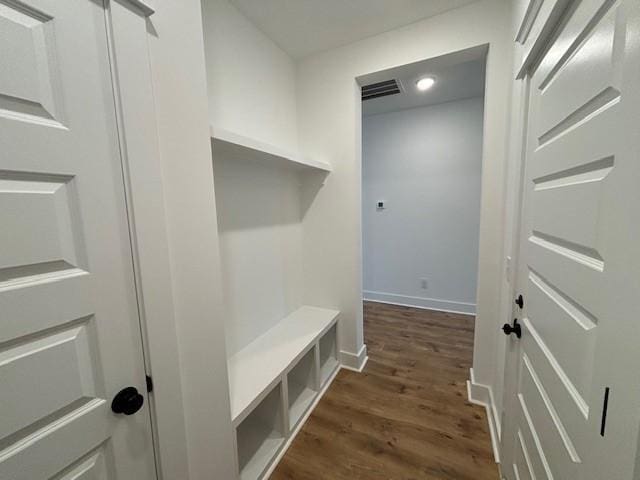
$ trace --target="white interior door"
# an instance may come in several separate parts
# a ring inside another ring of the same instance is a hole
[[[145,480],[155,478],[148,402],[133,416],[112,413],[111,401],[122,387],[135,386],[146,399],[144,368],[122,174],[117,138],[104,9],[101,0],[0,0],[0,478],[4,480],[93,479]]]
[[[638,0],[586,0],[572,2],[544,54],[530,75],[524,191],[517,287],[524,297],[524,308],[516,309],[522,328],[522,339],[511,336],[517,351],[518,380],[513,388],[505,421],[504,442],[510,443],[501,468],[509,480],[547,479],[566,480],[632,480],[635,462],[640,408],[640,376],[637,372],[640,353],[640,57],[640,16]]]

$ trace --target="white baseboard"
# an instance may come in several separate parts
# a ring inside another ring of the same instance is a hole
[[[343,368],[359,372],[362,372],[368,360],[366,344],[363,344],[359,352],[356,354],[350,352],[342,351],[340,353],[340,360]]]
[[[363,296],[364,300],[379,302],[425,309],[435,310],[453,313],[475,315],[476,311],[476,304],[471,303],[459,302],[421,297],[417,297],[394,294],[382,292],[367,291],[363,291]]]
[[[469,401],[474,404],[482,406],[485,408],[487,415],[493,451],[496,463],[500,463],[500,445],[501,429],[500,420],[497,412],[492,389],[486,385],[476,383],[474,376],[473,367],[470,370],[470,380],[467,381],[467,388]]]

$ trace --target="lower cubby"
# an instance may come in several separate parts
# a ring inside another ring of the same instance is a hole
[[[324,384],[335,370],[338,366],[337,345],[337,325],[335,324],[319,339],[320,358],[320,369],[321,383]]]
[[[315,351],[312,347],[298,362],[290,371],[287,376],[289,413],[289,421],[291,430],[295,427],[314,400],[317,394],[316,377],[316,368]]]
[[[338,367],[337,354],[337,332],[336,325],[339,311],[312,306],[302,306],[228,359],[231,419],[235,428],[239,476],[240,480],[262,480],[270,474],[278,457],[295,436],[302,421],[322,391],[327,388],[328,381]]]
[[[236,430],[240,480],[255,480],[260,478],[273,459],[284,442],[286,434],[282,414],[282,403],[281,384],[277,384],[272,390],[260,403],[238,426]]]

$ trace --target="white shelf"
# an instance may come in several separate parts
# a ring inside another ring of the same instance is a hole
[[[338,366],[338,361],[333,358],[328,358],[321,367],[321,381],[323,385],[329,378]]]
[[[317,393],[316,366],[315,345],[299,361],[289,372],[287,376],[289,411],[289,423],[290,429],[295,427],[300,420],[307,409],[313,402]]]
[[[263,438],[259,434],[253,433],[257,436],[251,441],[260,442],[259,446],[251,459],[241,471],[240,476],[241,480],[253,480],[258,479],[272,460],[284,442],[284,437],[269,437]]]
[[[289,408],[290,424],[291,428],[294,428],[301,419],[304,414],[315,399],[317,392],[308,387],[299,387],[298,388],[295,399]]]
[[[277,384],[251,413],[243,421],[237,428],[236,432],[238,452],[239,471],[241,480],[255,480],[260,478],[283,444],[285,440],[284,425],[282,420],[281,397],[281,385]]]
[[[315,344],[336,322],[339,311],[309,306],[303,306],[284,319],[271,329],[229,359],[228,364],[232,421],[236,427],[256,406],[264,396],[300,358],[307,351],[309,346]]]
[[[319,342],[320,356],[320,372],[321,384],[324,384],[338,366],[337,351],[337,329],[334,324],[322,337]]]
[[[240,157],[246,159],[252,159],[267,162],[278,165],[303,170],[312,170],[324,172],[330,172],[332,169],[331,165],[325,162],[314,160],[304,157],[298,153],[285,150],[258,140],[241,135],[215,126],[210,126],[210,133],[213,143],[214,153],[219,152],[235,157]]]

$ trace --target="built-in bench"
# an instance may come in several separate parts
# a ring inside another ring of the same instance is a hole
[[[316,399],[319,393],[338,367],[337,344],[337,319],[339,311],[309,306],[303,306],[288,316],[233,356],[228,361],[232,421],[235,428],[240,478],[244,480],[256,480],[263,476]]]

